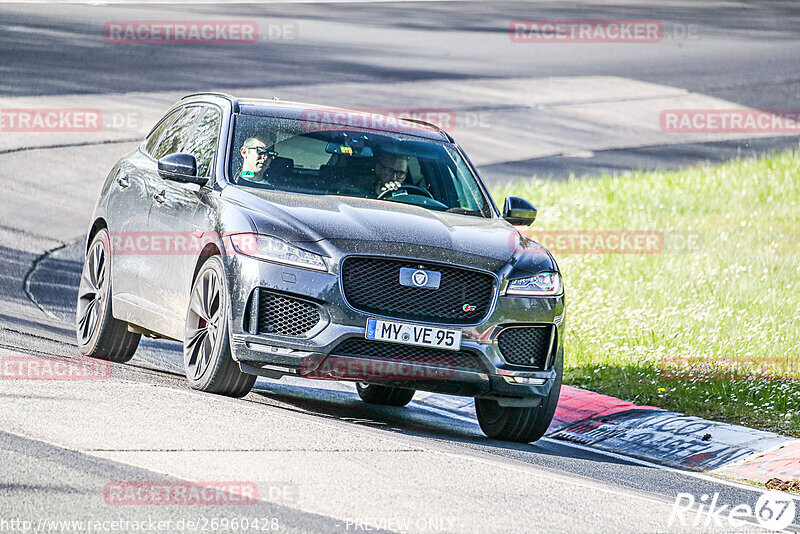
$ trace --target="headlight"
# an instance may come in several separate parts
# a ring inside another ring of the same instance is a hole
[[[326,271],[327,267],[322,257],[318,255],[291,245],[284,241],[270,236],[253,234],[237,234],[230,236],[235,251],[244,255],[278,263],[317,270]]]
[[[560,274],[556,272],[544,272],[531,277],[509,281],[505,294],[511,296],[552,296],[559,295],[563,290],[561,278]]]

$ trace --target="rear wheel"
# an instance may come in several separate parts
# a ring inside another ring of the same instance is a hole
[[[243,397],[250,391],[257,377],[253,375],[242,372],[232,357],[230,346],[228,326],[229,298],[222,262],[216,255],[206,259],[198,274],[192,289],[186,323],[184,341],[184,367],[190,387],[201,391],[234,397]]]
[[[557,377],[549,394],[538,407],[510,407],[500,406],[497,401],[489,399],[475,398],[475,406],[477,418],[481,428],[487,436],[495,439],[526,443],[535,441],[541,438],[547,430],[554,415],[561,388],[563,369],[563,352],[560,351],[556,361],[556,369]]]
[[[414,389],[406,389],[388,386],[369,384],[358,382],[356,386],[359,397],[367,403],[391,406],[405,406],[412,400],[415,393]]]
[[[85,356],[105,359],[113,362],[122,363],[129,361],[134,355],[139,343],[141,335],[128,332],[127,323],[113,318],[111,298],[110,253],[109,233],[103,228],[93,237],[86,255],[79,285],[79,294],[76,312],[76,334],[80,353]]]

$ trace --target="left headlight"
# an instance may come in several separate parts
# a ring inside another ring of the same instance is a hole
[[[553,296],[561,294],[563,290],[561,275],[557,272],[543,272],[531,277],[509,281],[505,294],[511,296]]]
[[[327,267],[324,260],[321,256],[294,246],[282,240],[270,236],[254,234],[237,234],[230,236],[235,251],[244,255],[278,263],[322,271],[326,271]]]

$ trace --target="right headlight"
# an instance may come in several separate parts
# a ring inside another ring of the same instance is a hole
[[[282,240],[269,236],[249,233],[230,235],[235,251],[244,255],[272,262],[321,271],[327,271],[326,263],[321,256],[294,246]]]
[[[563,287],[561,277],[558,272],[542,272],[534,276],[515,280],[509,281],[504,295],[513,296],[555,296],[562,293]]]

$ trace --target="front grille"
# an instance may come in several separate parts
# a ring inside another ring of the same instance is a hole
[[[547,363],[548,351],[550,344],[552,326],[542,327],[516,327],[504,329],[498,337],[498,347],[504,359],[510,364],[544,370]]]
[[[257,334],[273,334],[289,336],[302,336],[311,330],[319,323],[321,318],[318,307],[312,303],[299,299],[259,289],[258,298]]]
[[[440,349],[397,344],[356,338],[351,338],[342,342],[331,351],[331,355],[342,356],[368,358],[426,365],[434,367],[475,371],[484,371],[478,355],[468,351],[451,351]]]
[[[379,258],[349,257],[344,260],[342,268],[342,279],[344,295],[351,306],[364,312],[397,318],[436,323],[455,324],[476,324],[488,314],[494,294],[494,277],[489,274],[456,267],[417,261]],[[433,289],[404,286],[400,284],[400,269],[404,267],[415,269],[422,268],[442,273],[439,289]]]

